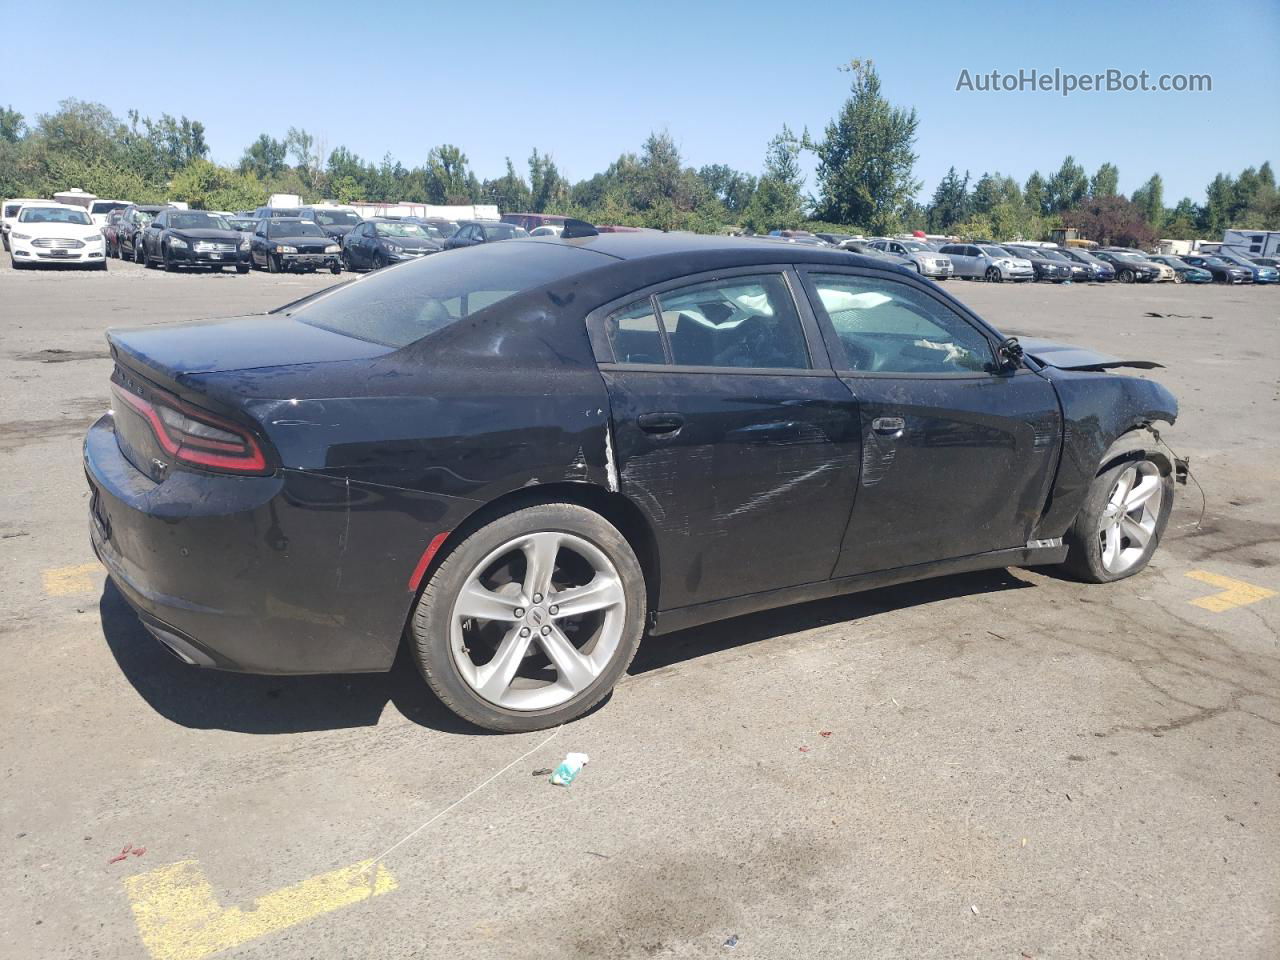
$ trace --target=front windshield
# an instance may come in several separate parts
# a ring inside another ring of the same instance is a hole
[[[75,210],[53,207],[23,207],[18,219],[22,223],[64,223],[84,225],[91,225],[89,214],[83,210]]]
[[[462,318],[517,294],[597,267],[601,256],[591,252],[557,244],[515,244],[493,243],[472,248],[465,256],[426,257],[390,270],[376,272],[284,311],[310,325],[363,340],[399,348],[439,331]]]
[[[1170,267],[1186,269],[1192,266],[1179,258],[1170,256],[1159,258],[1159,261]]]
[[[456,222],[448,221],[437,221],[429,224],[428,226],[439,232],[440,236],[445,239],[451,237],[458,232],[459,226]]]
[[[104,214],[127,207],[129,203],[121,201],[96,201],[91,205],[90,212],[94,214]]]
[[[419,224],[408,222],[394,222],[390,223],[379,223],[374,226],[378,236],[385,237],[424,239],[430,239],[428,234]]]
[[[176,230],[193,229],[207,229],[230,230],[231,228],[227,220],[220,216],[203,212],[190,212],[186,213],[174,213],[169,215],[169,227]]]
[[[1230,266],[1222,258],[1214,256],[1211,256],[1202,258],[1205,264],[1216,266]]]
[[[352,211],[332,210],[314,210],[315,222],[325,226],[353,226],[360,222],[360,217]]]
[[[926,244],[918,241],[900,241],[901,245],[907,250],[912,253],[927,252],[931,252],[933,249]]]
[[[983,246],[979,248],[988,256],[1002,258],[1015,257],[1017,255],[999,247],[993,246]]]
[[[315,223],[308,221],[293,221],[285,223],[273,223],[269,226],[267,235],[272,238],[287,237],[315,237],[324,238],[328,236]]]
[[[256,220],[249,218],[233,218],[228,221],[232,229],[241,232],[253,232],[256,225]]]
[[[1111,255],[1121,260],[1128,262],[1142,262],[1143,258],[1136,254],[1121,252],[1113,252]]]

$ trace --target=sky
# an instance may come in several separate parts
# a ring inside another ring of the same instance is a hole
[[[232,164],[262,131],[282,139],[289,126],[305,128],[330,149],[341,144],[372,161],[389,153],[408,166],[421,164],[432,145],[459,145],[480,178],[500,176],[509,155],[523,174],[532,147],[551,154],[572,181],[602,170],[621,153],[637,151],[651,130],[669,131],[689,166],[718,162],[758,174],[767,142],[784,124],[819,135],[848,95],[849,76],[837,68],[855,57],[873,59],[890,102],[917,109],[916,173],[926,200],[946,170],[999,171],[1023,181],[1034,169],[1048,175],[1071,153],[1090,174],[1104,161],[1119,166],[1121,191],[1128,194],[1159,171],[1169,206],[1185,195],[1199,203],[1212,176],[1280,159],[1280,0],[1249,3],[1002,2],[949,3],[669,2],[383,2],[219,2],[216,11],[197,3],[31,3],[0,0],[0,26],[5,38],[0,101],[33,118],[71,97],[103,103],[117,113],[186,115],[204,122],[213,160]],[[1017,73],[1018,69],[1077,73],[1210,74],[1212,92],[983,92],[955,89],[962,74]],[[41,35],[66,38],[65,45],[32,42]],[[814,158],[806,156],[811,191]]]

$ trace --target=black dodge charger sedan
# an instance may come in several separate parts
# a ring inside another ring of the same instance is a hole
[[[239,274],[249,273],[249,243],[221,216],[203,211],[187,211],[166,207],[143,230],[141,241],[143,263],[149,267],[159,265],[169,272],[188,267],[198,267],[217,272],[228,266],[234,266]]]
[[[327,268],[334,274],[341,273],[341,246],[314,222],[297,218],[268,218],[259,220],[254,234],[250,239],[250,264],[273,273],[285,271],[313,272],[318,269]]]
[[[950,573],[1011,565],[1061,565],[1086,582],[1116,581],[1145,567],[1169,519],[1176,467],[1149,426],[1176,419],[1176,400],[1156,382],[1109,373],[1128,362],[1061,345],[1007,338],[929,281],[881,261],[836,250],[741,239],[650,233],[600,235],[571,226],[564,237],[486,244],[367,275],[262,315],[109,331],[114,408],[91,427],[84,443],[93,547],[153,635],[189,664],[258,673],[387,671],[403,642],[442,702],[480,727],[513,732],[562,723],[601,702],[628,666],[642,637],[771,607]]]

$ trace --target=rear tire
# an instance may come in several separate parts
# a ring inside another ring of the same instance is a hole
[[[1147,566],[1166,528],[1173,504],[1173,478],[1162,460],[1151,458],[1136,436],[1119,440],[1103,459],[1111,465],[1099,471],[1091,485],[1077,516],[1064,538],[1070,550],[1062,568],[1076,579],[1092,583],[1108,583],[1134,575]]]
[[[600,515],[574,504],[553,503],[526,507],[488,523],[453,547],[431,576],[416,605],[411,624],[411,649],[423,676],[444,705],[473,725],[500,732],[523,732],[555,726],[581,716],[606,698],[633,658],[643,632],[647,609],[644,577],[633,550],[621,533]],[[590,595],[579,594],[575,604],[588,608],[582,612],[552,612],[575,588]],[[478,608],[496,615],[465,614],[465,605]]]

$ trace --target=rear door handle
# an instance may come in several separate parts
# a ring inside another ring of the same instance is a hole
[[[872,428],[874,432],[880,435],[895,438],[899,437],[903,434],[905,427],[905,419],[900,417],[882,417],[872,420]]]
[[[670,434],[680,431],[686,419],[681,415],[673,412],[661,412],[638,415],[636,422],[642,431],[652,434]]]

